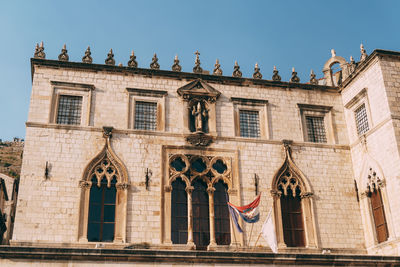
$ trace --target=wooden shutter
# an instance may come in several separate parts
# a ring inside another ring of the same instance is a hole
[[[373,191],[370,198],[371,200],[371,204],[375,226],[378,243],[380,243],[387,240],[388,238],[388,232],[387,225],[385,217],[384,208],[381,195],[380,189],[378,188]]]
[[[226,191],[227,190],[225,185],[221,180],[215,184],[214,201],[214,208],[215,218],[214,216],[215,224],[215,231],[216,243],[219,245],[229,245],[231,241],[230,228],[230,220],[228,208],[227,204]]]
[[[284,240],[288,247],[305,247],[305,236],[301,204],[301,200],[299,196],[293,197],[292,193],[289,189],[287,196],[282,195],[281,200],[282,222],[283,222]]]
[[[187,194],[185,190],[186,185],[181,178],[177,178],[172,184],[171,207],[171,240],[173,244],[186,244],[187,242],[188,219],[187,208]]]

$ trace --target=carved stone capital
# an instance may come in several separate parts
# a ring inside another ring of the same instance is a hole
[[[130,186],[130,184],[128,183],[117,183],[116,186],[117,189],[122,190],[127,190]]]
[[[275,199],[280,198],[282,194],[282,192],[278,190],[270,190],[271,196]]]
[[[301,199],[306,198],[310,198],[315,194],[311,192],[305,192],[300,194]]]
[[[187,186],[185,189],[185,190],[187,193],[188,194],[192,194],[192,193],[194,189],[194,187],[192,186]]]
[[[164,186],[164,191],[167,192],[171,192],[172,190],[172,186],[171,185],[168,185]]]
[[[215,191],[215,188],[213,187],[208,187],[207,190],[208,194],[209,194],[213,195]]]
[[[111,138],[112,136],[113,127],[109,126],[103,126],[103,136],[106,138]]]
[[[79,183],[79,187],[85,189],[87,189],[91,187],[92,183],[89,181],[84,180],[80,180]]]

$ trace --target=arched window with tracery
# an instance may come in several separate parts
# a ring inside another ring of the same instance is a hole
[[[173,244],[186,244],[187,242],[188,219],[187,204],[187,194],[185,190],[186,186],[184,182],[181,178],[177,178],[172,184],[171,205],[171,240]]]
[[[192,200],[193,222],[193,240],[195,244],[197,249],[205,249],[210,242],[210,238],[209,201],[209,196],[207,192],[207,184],[203,181],[199,179],[196,179],[193,184],[194,189],[192,195]]]

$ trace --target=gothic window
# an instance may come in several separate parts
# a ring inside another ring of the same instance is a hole
[[[137,101],[135,104],[135,120],[134,127],[135,129],[144,130],[151,130],[153,131],[157,129],[157,103],[149,102]]]
[[[82,96],[62,95],[60,95],[59,98],[58,106],[57,119],[57,124],[80,125],[81,123],[82,98]]]
[[[291,247],[304,247],[305,245],[304,227],[303,222],[303,218],[300,195],[301,191],[296,178],[292,177],[290,173],[288,173],[282,177],[278,187],[281,194],[281,210],[283,227],[284,239],[286,246]]]
[[[96,176],[97,175],[93,175],[92,182],[92,186],[90,190],[89,215],[88,222],[88,241],[99,242],[112,242],[114,239],[115,215],[116,187],[115,188],[116,181],[116,177],[113,178],[110,183],[109,183],[104,175],[102,179],[100,185]],[[107,171],[113,171],[111,170],[104,170]]]
[[[245,137],[256,138],[260,137],[260,128],[259,117],[259,113],[258,111],[250,110],[239,110],[239,118],[240,132],[240,136]]]
[[[210,241],[210,237],[209,204],[209,199],[207,191],[207,184],[197,178],[193,184],[194,189],[192,195],[193,224],[193,239],[197,249],[206,249],[207,245],[209,245]]]
[[[185,190],[186,185],[181,178],[177,178],[172,184],[171,207],[171,240],[173,244],[186,244],[187,240],[188,221],[187,202],[187,194]]]
[[[357,130],[358,135],[361,135],[365,133],[369,130],[369,127],[367,113],[365,104],[364,103],[354,111],[356,124]]]
[[[227,204],[227,188],[225,184],[221,181],[220,181],[215,184],[214,200],[215,218],[215,233],[216,243],[219,245],[228,245],[231,243],[230,228],[230,217]]]
[[[230,165],[226,159],[221,157],[211,157],[196,155],[191,155],[175,154],[170,157],[169,162],[170,185],[168,185],[166,190],[171,193],[166,196],[167,201],[171,201],[170,210],[165,211],[171,215],[171,221],[170,229],[165,229],[172,232],[166,241],[174,244],[186,244],[200,250],[206,249],[208,246],[223,245],[230,245],[231,241],[230,230],[230,219],[227,204],[227,191],[230,184]]]
[[[377,239],[378,243],[385,242],[388,238],[388,230],[385,215],[384,208],[382,200],[381,192],[382,191],[378,188],[371,193],[370,197],[371,205],[373,216],[375,227]]]
[[[325,130],[324,119],[323,117],[313,116],[306,116],[306,121],[308,140],[310,142],[325,143],[327,142]]]

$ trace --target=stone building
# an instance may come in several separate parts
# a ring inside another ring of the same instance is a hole
[[[376,50],[368,56],[362,46],[360,62],[347,61],[333,52],[323,69],[324,79],[317,80],[313,71],[309,81],[302,83],[294,69],[289,83],[282,80],[276,67],[271,79],[264,79],[257,64],[252,78],[244,78],[236,61],[232,75],[225,76],[217,60],[212,75],[202,69],[198,51],[192,73],[183,72],[176,56],[171,70],[161,70],[155,54],[149,68],[139,68],[133,52],[127,66],[115,65],[112,49],[103,64],[92,64],[89,47],[81,62],[70,62],[65,46],[57,61],[46,59],[43,45],[37,46],[32,63],[32,92],[26,134],[18,204],[11,246],[0,248],[1,261],[10,265],[29,259],[55,260],[60,263],[86,261],[78,266],[91,266],[89,261],[108,262],[140,261],[144,266],[150,262],[197,263],[225,263],[317,264],[394,265],[399,264],[400,244],[399,174],[400,116],[400,52]],[[242,224],[245,233],[239,233],[230,220],[226,200],[239,206],[249,203],[260,193],[261,220],[255,224]],[[279,253],[273,255],[264,240],[257,238],[266,215],[272,208]]]

